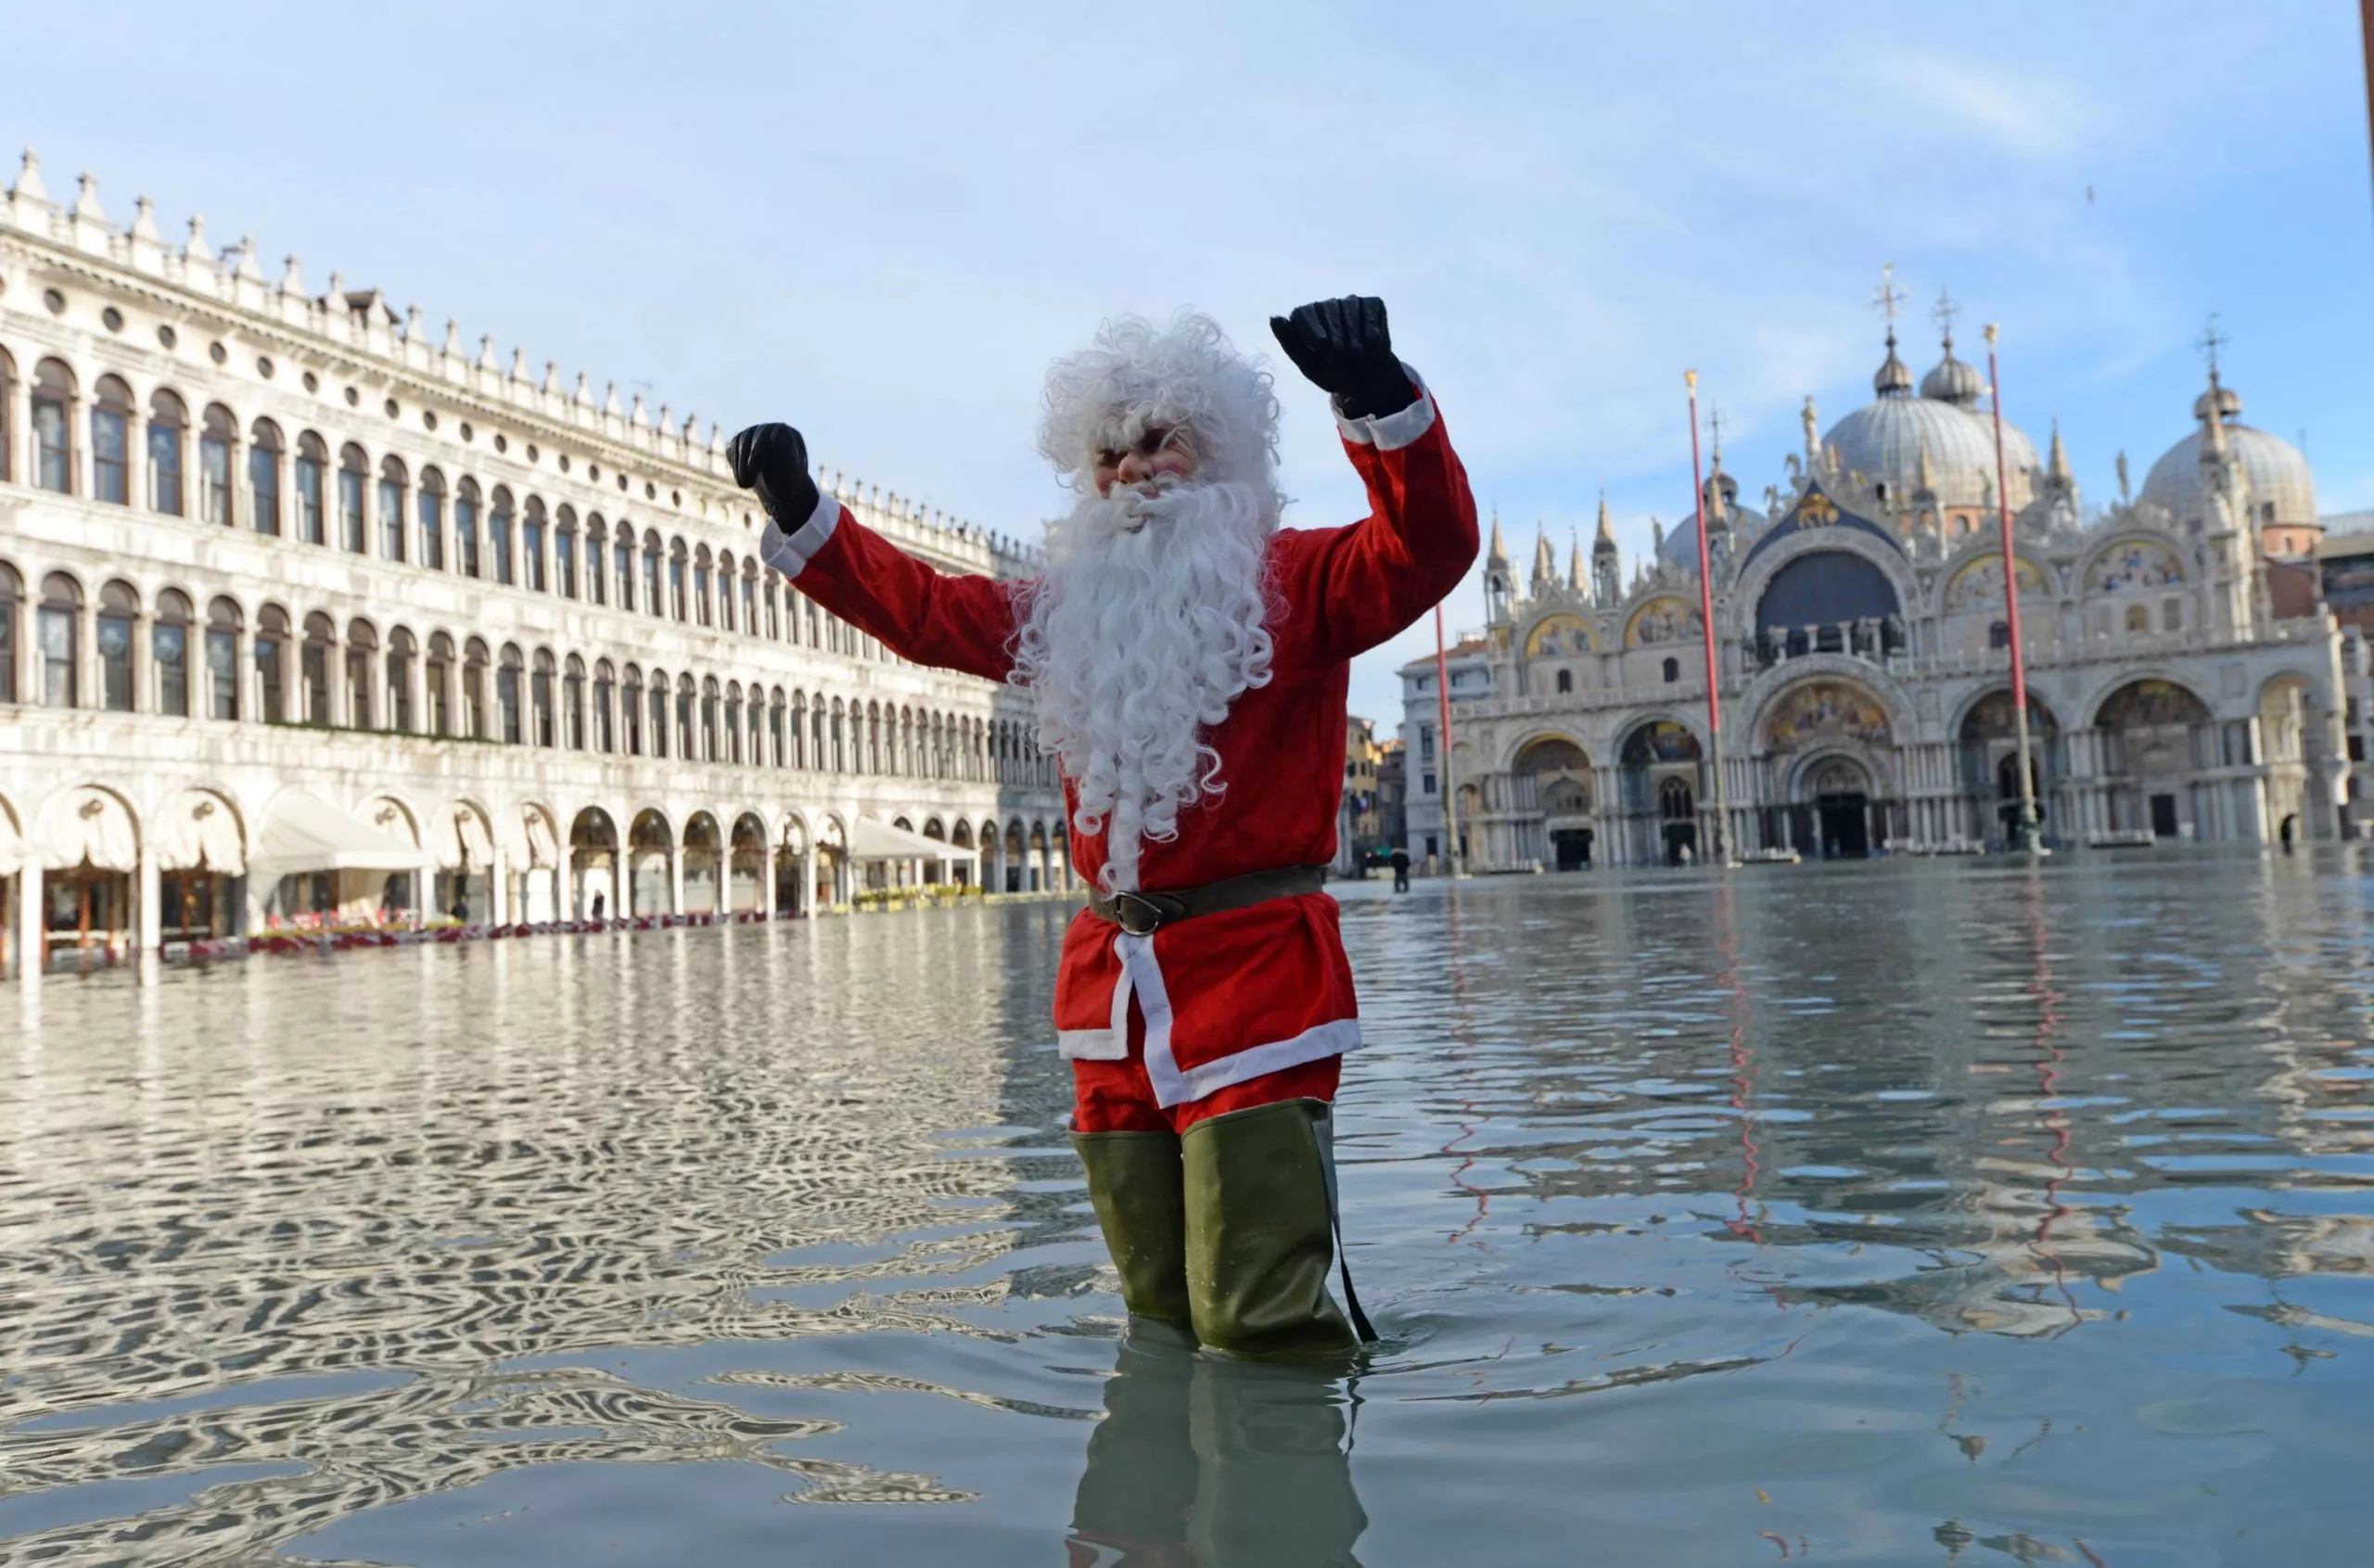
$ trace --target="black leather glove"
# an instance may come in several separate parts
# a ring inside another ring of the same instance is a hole
[[[1283,351],[1308,379],[1334,397],[1347,418],[1383,417],[1414,404],[1419,395],[1392,349],[1384,300],[1372,297],[1350,296],[1302,305],[1286,317],[1271,317],[1270,326]]]
[[[730,440],[725,452],[737,485],[755,491],[769,516],[785,531],[797,530],[808,522],[821,502],[821,491],[811,475],[804,440],[798,430],[782,423],[764,423],[745,429]]]

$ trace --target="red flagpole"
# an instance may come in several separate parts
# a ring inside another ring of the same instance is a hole
[[[2012,519],[2009,504],[1997,346],[1999,328],[1991,323],[1985,329],[1989,359],[1989,385],[1997,470],[1998,524],[2005,588],[2020,794],[2020,814],[2016,830],[2019,848],[2032,855],[2039,850],[2038,819],[2032,771],[2030,728]]]
[[[1445,864],[1453,877],[1463,872],[1463,855],[1461,849],[1451,762],[1451,726],[1443,610],[1439,601],[1435,608],[1440,750],[1438,759],[1438,775],[1441,782],[1445,829]]]
[[[1689,400],[1702,606],[1702,626],[1707,685],[1706,692],[1711,759],[1716,798],[1713,858],[1718,865],[1729,861],[1729,827],[1722,739],[1718,663],[1711,590],[1711,563],[1700,452],[1696,371],[1685,371]]]

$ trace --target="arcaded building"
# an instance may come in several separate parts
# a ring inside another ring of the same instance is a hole
[[[1806,400],[1803,443],[1758,504],[1745,503],[1717,446],[1704,489],[1732,845],[1739,853],[1812,857],[1967,851],[2003,844],[2019,798],[1994,434],[1981,371],[1956,356],[1948,329],[1940,360],[1917,384],[1890,330],[1872,400],[1827,428]],[[2068,849],[2197,841],[2275,842],[2354,835],[2342,631],[2316,587],[2319,528],[2313,474],[2295,446],[2241,422],[2242,400],[2213,363],[2184,432],[2129,494],[2123,453],[2117,501],[2087,510],[2057,431],[2045,453],[2007,422],[2003,455],[2028,675],[2036,787],[2048,841]],[[1453,654],[1452,778],[1471,870],[1686,861],[1711,846],[1713,798],[1695,507],[1627,573],[1602,504],[1589,561],[1578,543],[1563,570],[1545,537],[1521,577],[1496,522],[1487,566],[1487,629]],[[1412,855],[1442,849],[1434,660],[1403,669]]]
[[[32,154],[0,206],[0,874],[11,968],[57,945],[132,950],[294,921],[532,922],[668,913],[781,915],[844,904],[863,887],[976,881],[996,891],[1059,887],[1066,877],[1061,797],[1016,690],[904,663],[801,596],[757,558],[761,519],[725,469],[718,428],[477,343],[337,278],[311,287],[293,258],[269,278],[249,241],[215,252],[199,220],[168,244],[145,198],[124,226],[111,222],[87,176],[73,199],[52,198]],[[1029,551],[973,526],[830,473],[822,480],[882,532],[950,571],[1027,572]]]

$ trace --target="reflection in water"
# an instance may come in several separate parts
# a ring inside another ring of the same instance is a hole
[[[1071,1562],[1123,1568],[1166,1568],[1187,1563],[1231,1568],[1340,1568],[1356,1562],[1352,1548],[1368,1523],[1351,1482],[1347,1447],[1348,1398],[1343,1381],[1308,1366],[1250,1362],[1198,1354],[1157,1331],[1136,1330],[1121,1345],[1104,1394],[1105,1418],[1092,1435],[1073,1510]]]
[[[6,1002],[0,1050],[0,1563],[803,1562],[2322,1562],[2360,1556],[2374,1316],[2374,886],[2351,855],[2322,849],[2283,862],[2240,856],[1569,876],[1342,893],[1372,1046],[1350,1064],[1338,1137],[1351,1261],[1388,1342],[1356,1382],[1204,1359],[1123,1336],[1113,1283],[1062,1129],[1067,1082],[1042,1041],[1059,910],[1040,906],[53,979]]]

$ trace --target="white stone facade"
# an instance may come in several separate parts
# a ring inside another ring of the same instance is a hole
[[[268,282],[248,243],[216,257],[197,221],[185,245],[162,244],[145,198],[128,229],[110,226],[87,179],[78,201],[52,201],[31,155],[0,211],[0,859],[11,972],[57,943],[126,950],[250,931],[286,919],[547,921],[684,913],[775,915],[846,904],[862,886],[978,878],[995,892],[1066,885],[1061,792],[1032,742],[1027,697],[1013,688],[904,663],[801,597],[757,559],[762,519],[725,469],[718,430],[528,371],[400,317],[373,291],[307,292],[295,262]],[[823,479],[871,526],[947,570],[1012,575],[1032,565],[1023,547],[834,476]]]
[[[1917,396],[1891,337],[1875,402],[1818,440],[1808,400],[1806,447],[1759,512],[1742,505],[1717,449],[1705,493],[1732,851],[1755,857],[1963,852],[2004,845],[2018,795],[1993,440],[1952,348]],[[2186,840],[2272,842],[2354,835],[2347,714],[2343,632],[2322,602],[2276,614],[2268,563],[2312,550],[2320,533],[2304,460],[2283,442],[2239,425],[2240,402],[2213,373],[2195,434],[2158,465],[2144,495],[2085,516],[2057,433],[2048,463],[2006,426],[2015,539],[2039,802],[2048,842],[2079,849]],[[1625,583],[1603,504],[1589,570],[1578,547],[1562,573],[1545,538],[1521,589],[1496,524],[1487,566],[1487,631],[1454,657],[1453,722],[1459,818],[1471,870],[1687,861],[1711,847],[1714,810],[1695,516]],[[1441,829],[1441,799],[1424,787],[1436,745],[1436,673],[1430,657],[1403,669],[1412,857]],[[2180,455],[2200,472],[2181,487],[2169,477]]]

